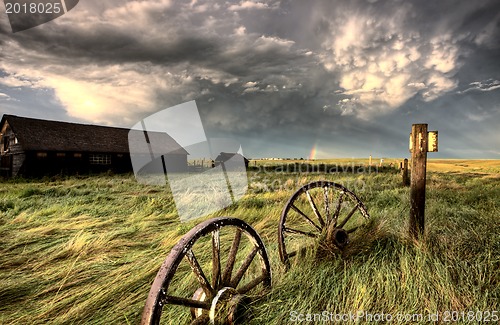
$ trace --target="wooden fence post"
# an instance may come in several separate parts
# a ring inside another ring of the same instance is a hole
[[[424,234],[425,197],[426,175],[426,168],[428,141],[427,124],[414,124],[412,127],[412,131],[410,140],[411,146],[412,163],[411,172],[410,205],[410,229],[409,229],[411,237],[415,239]]]
[[[410,180],[408,172],[408,159],[404,158],[404,163],[402,163],[401,173],[402,171],[402,178],[403,186],[409,186],[410,184]]]

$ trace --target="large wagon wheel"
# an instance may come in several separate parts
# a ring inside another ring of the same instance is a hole
[[[349,234],[353,233],[369,219],[369,215],[364,205],[355,194],[340,184],[327,181],[317,181],[306,185],[297,190],[288,201],[282,212],[278,233],[280,259],[288,268],[290,264],[290,259],[307,251],[307,247],[313,247],[319,243],[329,246],[334,246],[341,250],[349,244]]]
[[[191,229],[173,248],[158,272],[152,286],[143,312],[141,324],[157,324],[175,317],[175,324],[179,323],[182,317],[192,324],[234,324],[240,321],[253,297],[271,285],[271,271],[267,253],[264,244],[255,230],[242,220],[229,217],[221,217],[208,220]],[[170,316],[165,315],[167,309],[172,312]]]

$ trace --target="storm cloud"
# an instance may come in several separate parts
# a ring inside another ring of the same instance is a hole
[[[305,157],[315,144],[321,157],[382,156],[407,156],[408,134],[412,123],[429,123],[429,127],[440,131],[440,152],[432,157],[500,157],[498,126],[500,111],[500,4],[496,1],[319,1],[145,1],[88,1],[81,1],[71,12],[51,22],[23,32],[12,33],[5,13],[0,14],[0,111],[4,113],[129,127],[148,115],[165,108],[195,99],[208,135],[234,137],[243,142],[245,153],[251,157],[268,156]]]

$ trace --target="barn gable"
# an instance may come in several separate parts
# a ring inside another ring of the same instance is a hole
[[[247,167],[248,169],[249,161],[246,157],[245,157],[238,153],[231,153],[221,152],[215,159],[215,164],[216,166],[229,160],[234,157],[238,157],[239,159],[243,159],[246,168]]]

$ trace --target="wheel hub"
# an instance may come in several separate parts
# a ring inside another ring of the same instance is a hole
[[[335,228],[329,232],[327,236],[327,241],[332,243],[340,249],[342,249],[346,247],[349,243],[349,238],[348,233],[343,229],[339,228]]]
[[[226,287],[217,292],[217,294],[212,301],[210,312],[209,311],[210,322],[214,324],[236,324],[241,323],[248,308],[250,302],[250,298],[244,295],[239,294],[234,288]]]

